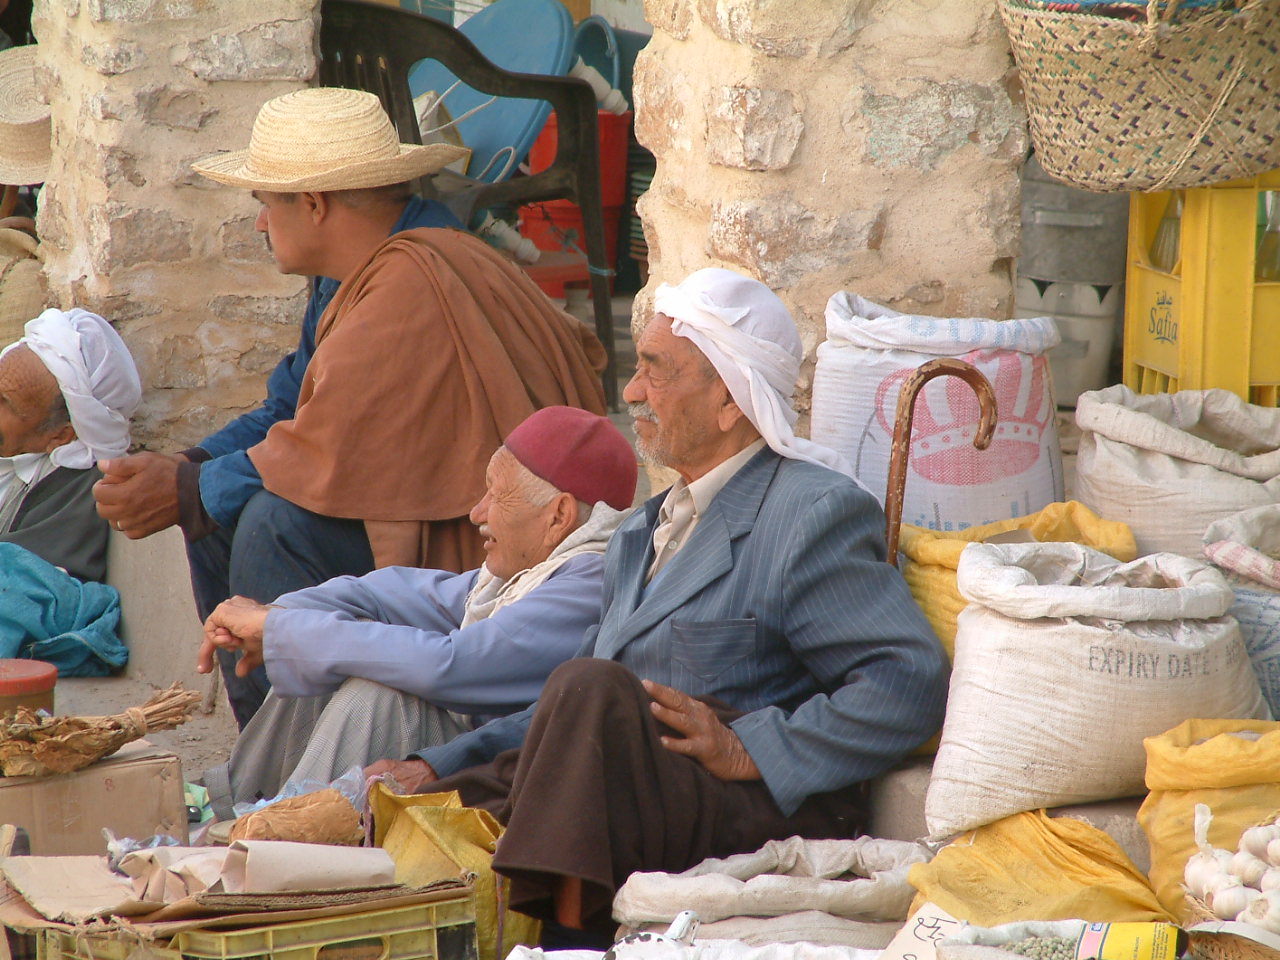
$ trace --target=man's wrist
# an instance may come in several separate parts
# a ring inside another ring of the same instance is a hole
[[[194,542],[218,530],[218,525],[205,510],[200,494],[199,482],[201,469],[200,461],[189,461],[178,464],[176,481],[179,519],[179,525],[187,542]]]

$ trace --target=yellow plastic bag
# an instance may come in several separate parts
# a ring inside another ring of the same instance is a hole
[[[443,879],[474,878],[479,960],[501,960],[517,943],[536,947],[541,926],[537,920],[505,908],[508,881],[500,878],[491,870],[492,854],[503,829],[487,811],[464,807],[457,792],[403,796],[391,793],[379,782],[370,793],[370,805],[374,819],[374,843],[386,850],[396,864],[396,881],[418,887]]]
[[[1147,758],[1145,782],[1150,793],[1138,812],[1138,820],[1148,839],[1151,855],[1150,879],[1160,901],[1179,920],[1186,919],[1182,881],[1187,859],[1197,851],[1193,832],[1195,805],[1204,802],[1214,814],[1207,839],[1212,846],[1235,852],[1244,829],[1271,818],[1280,806],[1280,722],[1215,719],[1189,719],[1166,733],[1144,739]]]
[[[1093,826],[1073,818],[1051,818],[1042,810],[1017,814],[968,832],[942,849],[931,862],[912,866],[907,880],[919,891],[912,911],[931,901],[959,920],[986,927],[1017,921],[1079,919],[1092,922],[1143,921],[1169,921],[1170,915],[1161,907],[1143,875],[1114,840]]]
[[[937,531],[904,524],[900,533],[900,550],[909,558],[902,571],[913,595],[940,639],[949,659],[954,659],[954,642],[957,628],[956,619],[967,603],[956,587],[956,573],[961,553],[966,545],[1017,530],[1024,530],[1038,542],[1076,542],[1098,549],[1124,562],[1136,559],[1137,549],[1133,534],[1126,524],[1101,519],[1081,502],[1053,502],[1035,514],[956,531]]]

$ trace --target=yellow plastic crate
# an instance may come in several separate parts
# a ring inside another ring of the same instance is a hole
[[[1280,190],[1280,170],[1252,178],[1183,192],[1179,263],[1168,273],[1152,266],[1149,253],[1172,193],[1133,194],[1131,198],[1124,335],[1124,383],[1139,393],[1175,392],[1186,389],[1227,388],[1255,405],[1280,406],[1280,283],[1255,282],[1256,221],[1259,190]]]
[[[477,960],[474,901],[469,896],[452,900],[234,930],[190,930],[177,934],[172,940],[146,942],[140,954],[138,936],[121,933],[94,933],[47,930],[39,945],[38,960],[128,960],[143,956],[150,960],[246,960],[260,958],[276,960]]]

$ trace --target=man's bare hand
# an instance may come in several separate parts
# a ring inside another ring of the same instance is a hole
[[[98,513],[116,529],[124,533],[131,539],[140,539],[179,523],[179,511],[177,476],[178,466],[187,459],[178,454],[168,456],[146,451],[132,455],[97,462],[103,476],[93,487]]]
[[[434,770],[424,760],[416,759],[400,760],[385,759],[377,761],[363,770],[366,781],[370,778],[384,774],[389,774],[406,790],[411,793],[421,792],[423,788],[438,779]]]
[[[662,736],[661,741],[665,749],[697,759],[714,776],[727,781],[760,780],[761,774],[738,736],[719,720],[712,708],[680,691],[644,679],[643,686],[652,699],[651,709],[655,719],[682,734],[682,738]]]
[[[254,669],[263,664],[263,637],[266,618],[272,608],[240,595],[224,601],[216,607],[204,624],[204,634],[197,660],[197,672],[208,673],[213,670],[216,649],[240,650],[244,653],[235,666],[237,676],[245,677]]]

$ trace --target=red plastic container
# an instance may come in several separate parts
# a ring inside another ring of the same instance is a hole
[[[53,711],[54,689],[57,678],[57,669],[54,665],[41,661],[25,659],[0,659],[0,715],[9,714],[22,706]]]
[[[598,112],[598,126],[603,216],[607,260],[610,268],[616,268],[621,218],[627,199],[626,164],[632,112],[617,115],[602,110]],[[566,242],[571,231],[577,247],[585,252],[583,221],[579,207],[566,200],[553,200],[520,208],[520,232],[541,250],[555,252],[571,249]],[[530,151],[528,161],[532,173],[547,169],[554,161],[558,142],[558,128],[553,112]],[[549,297],[564,297],[565,282],[538,282]]]
[[[598,112],[598,129],[602,203],[603,207],[622,206],[626,201],[626,172],[629,135],[633,113],[629,110],[618,116],[602,110]],[[528,161],[531,172],[536,174],[546,169],[554,162],[558,143],[558,127],[555,113],[551,112],[544,127],[528,153]]]

